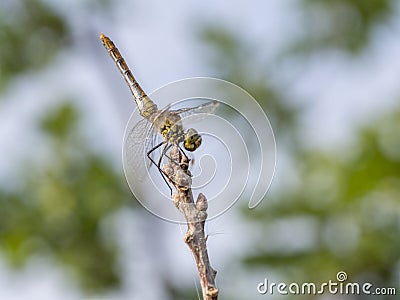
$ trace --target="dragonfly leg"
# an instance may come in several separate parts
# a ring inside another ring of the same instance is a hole
[[[177,166],[183,169],[183,170],[187,170],[187,166],[185,169],[184,165],[171,158],[168,154],[165,153],[164,156],[166,157],[173,163]],[[185,153],[185,151],[178,145],[176,145],[179,149],[182,154],[183,154],[185,158],[188,162],[189,163],[191,159],[189,159]]]
[[[163,149],[158,161],[157,168],[162,171],[162,175],[165,182],[167,182],[168,185],[170,189],[171,195],[172,197],[172,190],[170,186],[165,177],[165,176],[174,184],[176,183],[162,170],[161,165],[162,160],[164,156],[168,150],[169,149],[170,149],[172,145],[170,144],[166,144]]]
[[[171,196],[172,194],[172,189],[168,181],[167,181],[166,177],[170,179],[168,175],[162,170],[160,166],[161,164],[162,158],[165,153],[170,147],[165,141],[164,141],[160,143],[147,152],[147,156],[154,165],[156,166],[162,177],[165,182],[170,190]],[[151,153],[163,145],[164,143],[165,145],[162,152],[162,153],[158,162],[158,163],[155,162],[151,156]]]
[[[184,156],[188,163],[189,164],[191,159],[189,159],[185,152],[181,147],[181,146],[178,145],[179,148],[181,152]]]
[[[163,156],[167,157],[170,161],[170,162],[175,164],[176,166],[181,167],[181,164],[174,159],[171,158],[168,154],[164,153],[163,152]],[[186,159],[187,157],[180,147],[179,146],[178,144],[178,149],[179,147],[181,154],[182,152]],[[168,150],[167,148],[166,151]],[[172,146],[171,144],[170,146]]]
[[[162,154],[161,154],[159,159],[157,165],[158,168],[162,168],[161,167],[162,158],[165,156],[170,159],[169,156],[166,155],[166,150],[167,152],[169,148],[170,149],[172,145],[170,144],[166,144],[162,151]]]

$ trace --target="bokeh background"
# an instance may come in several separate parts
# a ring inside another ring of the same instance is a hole
[[[199,287],[195,266],[190,253],[182,239],[185,228],[158,219],[139,206],[128,189],[122,172],[121,149],[124,127],[134,107],[130,93],[98,39],[100,31],[108,34],[118,45],[145,90],[149,92],[171,81],[194,76],[212,76],[230,81],[244,88],[256,98],[267,114],[275,131],[278,153],[276,176],[271,189],[261,206],[249,211],[245,203],[239,203],[221,217],[207,224],[209,253],[213,267],[218,270],[217,280],[221,299],[261,299],[256,286],[266,277],[271,281],[320,283],[335,280],[337,271],[346,271],[351,282],[369,282],[381,287],[400,287],[400,88],[400,4],[394,0],[332,0],[216,1],[186,2],[182,1],[2,0],[0,7],[0,299],[198,299]],[[308,296],[303,299],[365,299],[361,296]],[[395,299],[399,296],[381,296],[373,299]],[[298,296],[281,296],[285,299],[302,299]]]

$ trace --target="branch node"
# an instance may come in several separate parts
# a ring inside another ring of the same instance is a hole
[[[196,203],[196,206],[197,210],[202,211],[206,211],[208,208],[208,203],[206,197],[205,198],[204,194],[200,193],[198,196]]]

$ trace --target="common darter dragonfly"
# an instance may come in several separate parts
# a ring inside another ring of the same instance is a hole
[[[182,124],[182,119],[195,114],[213,113],[216,109],[218,105],[218,101],[211,101],[195,107],[172,110],[167,108],[159,110],[157,106],[142,89],[130,70],[121,54],[111,39],[103,34],[100,34],[100,39],[110,56],[114,61],[130,89],[138,108],[139,112],[143,119],[136,124],[129,133],[127,138],[128,144],[126,147],[128,149],[132,168],[140,165],[140,161],[145,153],[152,164],[156,166],[165,182],[166,182],[172,194],[172,189],[168,183],[167,179],[171,180],[161,167],[163,157],[167,156],[167,152],[172,146],[176,145],[187,159],[185,152],[179,144],[183,144],[184,149],[191,152],[199,148],[202,142],[202,137],[193,127],[185,130]],[[152,154],[162,146],[161,153],[157,160]],[[158,134],[162,135],[162,141],[158,143],[155,142]]]

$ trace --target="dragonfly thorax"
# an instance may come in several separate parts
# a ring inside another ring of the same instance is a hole
[[[155,122],[159,124],[158,128],[164,139],[167,143],[174,144],[178,144],[182,142],[184,147],[188,151],[194,151],[201,145],[202,139],[198,132],[194,128],[189,128],[185,133],[183,128],[180,116],[169,111],[163,115],[159,115],[156,119]]]
[[[172,144],[177,144],[184,141],[185,138],[183,128],[181,124],[181,119],[179,115],[169,112],[160,115],[156,118],[155,122],[159,124],[158,128],[165,141],[166,141]]]

